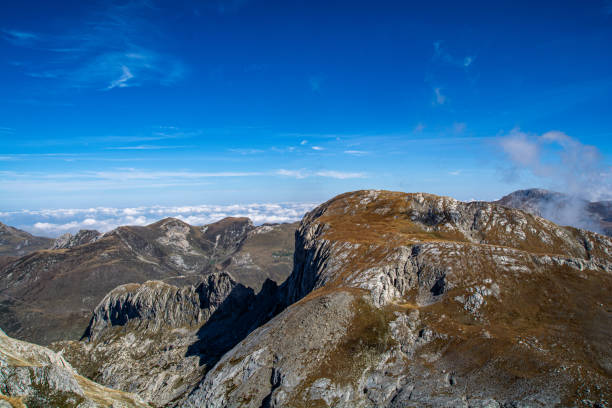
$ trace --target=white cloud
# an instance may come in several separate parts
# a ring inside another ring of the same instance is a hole
[[[332,171],[329,170],[325,171],[320,171],[316,173],[316,175],[322,177],[326,177],[338,179],[366,178],[365,177],[367,176],[363,173],[353,172],[348,172]]]
[[[580,196],[585,199],[594,200],[608,199],[612,198],[612,183],[610,177],[610,169],[603,161],[601,153],[595,146],[586,145],[562,132],[558,131],[550,131],[540,135],[529,134],[514,128],[508,135],[498,138],[498,145],[509,160],[511,165],[508,178],[517,178],[520,172],[525,171],[548,182],[553,189]]]
[[[508,135],[499,139],[499,144],[502,149],[509,157],[512,161],[522,166],[535,168],[539,166],[540,146],[536,138],[532,137],[525,133],[515,129]]]
[[[280,169],[275,173],[282,176],[284,176],[293,177],[298,179],[302,179],[307,177],[310,175],[304,170],[294,170]]]
[[[315,172],[308,171],[303,169],[299,170],[290,170],[282,169],[277,171],[277,174],[280,175],[302,179],[314,176],[331,178],[338,179],[367,178],[364,173],[354,172],[346,172],[330,170],[323,170]]]
[[[129,86],[128,81],[134,77],[130,70],[127,66],[123,65],[121,67],[122,72],[121,76],[117,79],[112,81],[107,88],[108,90],[118,87],[122,88],[123,87],[127,87]]]
[[[447,98],[446,96],[442,94],[441,89],[442,88],[436,87],[438,88],[434,88],[435,99],[434,104],[441,105],[442,105],[446,102]]]
[[[368,154],[369,152],[361,150],[345,150],[344,153],[347,154],[355,156],[363,156]]]
[[[312,146],[312,149],[318,151],[326,150],[323,147],[317,146]]]
[[[74,233],[81,229],[95,229],[101,232],[107,232],[123,225],[147,225],[167,217],[173,217],[178,218],[192,225],[205,225],[229,216],[251,218],[255,224],[291,222],[300,220],[304,214],[314,208],[317,204],[311,203],[254,203],[252,204],[177,206],[163,206],[120,208],[99,207],[95,208],[27,210],[0,213],[3,222],[39,235],[56,237],[66,232]]]
[[[302,140],[300,143],[300,145],[305,145],[309,142],[306,140]]]

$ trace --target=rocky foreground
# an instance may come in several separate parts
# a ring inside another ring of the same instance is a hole
[[[483,202],[462,203],[447,197],[381,191],[359,191],[338,196],[304,216],[296,235],[293,273],[280,287],[268,280],[258,294],[236,281],[230,272],[215,272],[196,285],[180,287],[161,282],[119,286],[98,304],[83,340],[53,344],[80,373],[107,386],[139,394],[153,407],[608,407],[612,398],[612,242],[607,236],[556,224],[523,211]]]
[[[139,396],[115,390],[101,386],[79,375],[62,356],[46,348],[10,338],[0,329],[0,408],[13,407],[17,408],[30,407],[68,407],[91,408],[105,407],[124,408],[146,408],[150,407]]]

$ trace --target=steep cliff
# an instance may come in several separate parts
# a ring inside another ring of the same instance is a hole
[[[110,292],[101,302],[95,310],[83,340],[54,343],[50,346],[64,354],[80,373],[107,386],[131,392],[136,392],[155,406],[179,404],[223,354],[270,317],[276,307],[277,285],[271,281],[267,281],[257,296],[253,290],[238,283],[226,272],[211,273],[199,283],[193,286],[177,287],[158,281],[123,285]]]
[[[611,395],[612,356],[609,339],[612,334],[612,242],[609,238],[582,230],[560,226],[525,212],[486,203],[462,203],[446,197],[378,191],[362,191],[341,195],[314,210],[303,219],[297,234],[294,272],[282,288],[285,301],[290,307],[251,334],[224,355],[186,400],[185,407],[283,406],[302,407],[324,406],[347,407],[461,406],[468,407],[533,406],[607,406]]]

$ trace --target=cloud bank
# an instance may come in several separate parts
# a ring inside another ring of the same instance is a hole
[[[205,225],[229,216],[236,217],[249,217],[255,224],[293,222],[301,219],[305,213],[314,208],[318,204],[312,203],[255,203],[239,205],[157,206],[120,208],[104,207],[72,209],[59,209],[25,210],[5,212],[0,212],[0,218],[3,223],[25,230],[36,235],[55,237],[67,232],[74,233],[81,229],[95,229],[101,232],[106,232],[123,225],[147,225],[167,217],[175,217],[193,225]]]

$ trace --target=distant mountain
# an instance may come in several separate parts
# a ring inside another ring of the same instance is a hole
[[[525,190],[519,190],[505,196],[494,203],[501,205],[524,210],[536,215],[546,218],[560,225],[567,225],[582,228],[612,236],[612,201],[590,202],[582,198],[542,189],[529,189]]]
[[[80,338],[87,326],[91,313],[106,294],[119,285],[156,280],[182,285],[198,283],[204,276],[216,271],[227,270],[233,273],[237,281],[258,290],[267,278],[281,282],[291,273],[294,235],[297,224],[266,225],[256,228],[248,218],[228,218],[203,227],[191,226],[177,219],[168,218],[144,227],[128,226],[118,228],[101,236],[95,231],[82,231],[74,236],[66,236],[50,243],[55,249],[40,250],[18,259],[0,262],[0,326],[11,336],[41,344],[47,344],[53,341]]]
[[[95,230],[79,230],[76,234],[66,233],[56,239],[50,249],[66,249],[81,245],[90,243],[94,242],[103,236],[101,233]]]
[[[173,407],[466,407],[606,407],[612,399],[612,298],[612,239],[596,233],[558,225],[524,211],[486,202],[463,203],[447,197],[384,191],[358,191],[337,196],[304,216],[295,236],[294,270],[280,287],[267,280],[258,294],[242,285],[225,271],[212,273],[193,286],[180,287],[157,281],[116,287],[97,305],[83,340],[52,344],[81,372],[103,384],[137,393],[156,406]]]
[[[0,256],[22,256],[35,251],[48,248],[53,244],[54,240],[53,239],[34,236],[29,233],[7,225],[0,223]]]
[[[101,386],[79,375],[62,356],[46,348],[10,338],[0,329],[0,407],[5,408],[42,407],[77,407],[104,408],[108,407],[125,408],[151,408],[139,396],[115,390]]]

